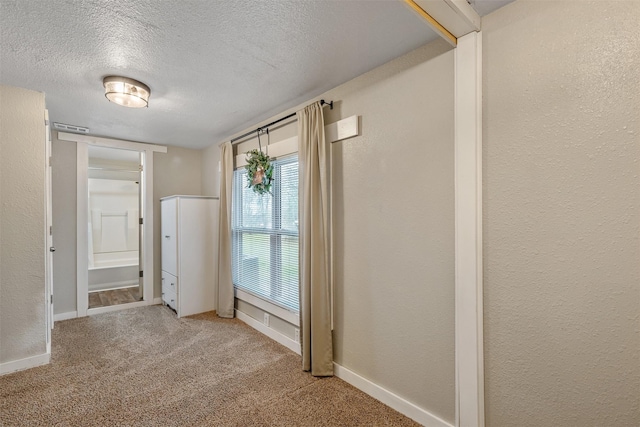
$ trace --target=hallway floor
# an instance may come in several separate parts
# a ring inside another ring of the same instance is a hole
[[[109,306],[140,301],[141,299],[138,286],[134,286],[134,287],[89,293],[89,308],[93,308]]]

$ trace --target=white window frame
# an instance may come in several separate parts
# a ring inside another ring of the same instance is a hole
[[[300,323],[299,311],[291,309],[270,301],[264,297],[256,295],[244,289],[237,287],[234,282],[234,296],[238,299],[254,306],[289,323],[299,327]],[[271,157],[280,158],[297,154],[298,140],[297,136],[273,144],[269,146],[269,153]],[[234,175],[236,170],[243,168],[246,164],[246,152],[236,156],[235,161]],[[233,182],[235,186],[235,176]]]

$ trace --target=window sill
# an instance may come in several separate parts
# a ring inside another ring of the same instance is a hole
[[[300,325],[299,313],[291,311],[277,305],[271,303],[261,298],[257,297],[238,288],[234,288],[234,296],[238,299],[254,306],[295,326],[299,327]]]

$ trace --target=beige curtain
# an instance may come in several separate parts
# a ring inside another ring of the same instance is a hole
[[[327,151],[325,144],[323,112],[320,103],[317,102],[297,112],[299,148],[299,216],[300,223],[299,232],[300,258],[300,317],[301,343],[303,370],[310,371],[313,376],[333,376],[333,360],[329,271]]]
[[[218,259],[218,290],[217,313],[219,317],[234,318],[234,292],[232,278],[232,243],[231,220],[232,191],[233,171],[233,148],[231,142],[225,142],[221,147],[220,205],[219,218],[219,236]]]

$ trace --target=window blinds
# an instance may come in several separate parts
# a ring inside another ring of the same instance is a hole
[[[271,189],[272,194],[260,195],[247,188],[247,174],[244,168],[234,171],[232,214],[232,257],[233,281],[235,286],[278,305],[294,311],[299,311],[298,205],[298,161],[297,155],[273,161],[275,179]]]

